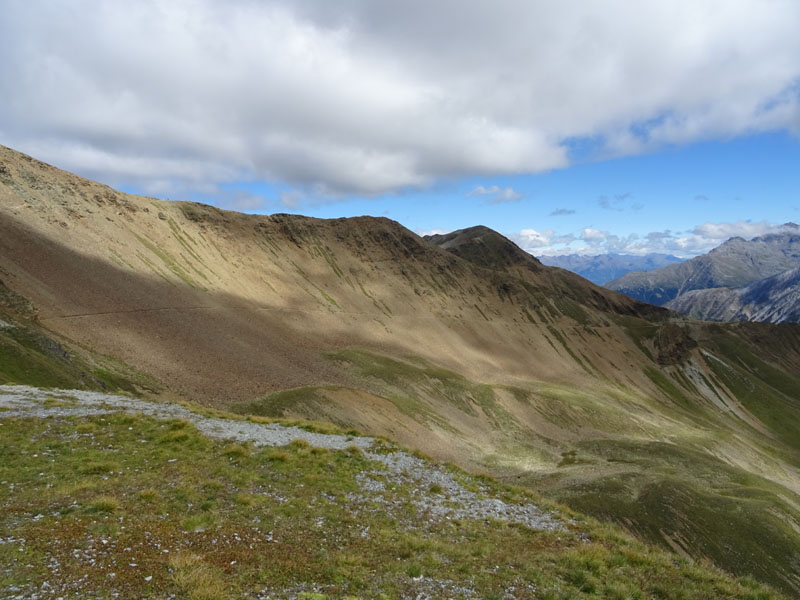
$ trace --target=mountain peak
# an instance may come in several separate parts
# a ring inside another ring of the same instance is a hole
[[[449,233],[425,236],[426,240],[462,258],[479,266],[496,270],[503,270],[513,267],[525,267],[533,271],[538,271],[543,268],[542,263],[532,255],[522,249],[513,242],[501,234],[483,225],[479,225],[455,231]]]

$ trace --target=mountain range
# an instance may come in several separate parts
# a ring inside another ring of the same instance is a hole
[[[652,253],[641,255],[634,255],[609,253],[593,256],[575,254],[565,255],[540,255],[539,260],[545,265],[558,267],[572,271],[598,285],[603,285],[632,271],[649,271],[680,262],[684,260],[668,254]]]
[[[749,241],[739,237],[734,237],[707,253],[683,262],[651,271],[631,272],[605,284],[607,288],[623,293],[630,297],[657,305],[663,305],[684,293],[696,290],[725,287],[734,288],[743,286],[760,279],[781,273],[800,265],[800,227],[793,223],[786,223],[782,232],[757,237]]]
[[[793,223],[782,225],[780,232],[758,237],[748,241],[741,238],[732,238],[707,254],[696,257],[680,265],[673,265],[647,272],[631,272],[605,285],[629,296],[664,306],[694,318],[711,321],[740,321],[797,322],[800,318],[800,285],[796,271],[800,265],[800,227]]]
[[[320,420],[390,438],[442,460],[533,489],[573,509],[623,526],[641,539],[693,559],[706,559],[734,574],[751,576],[794,595],[800,594],[800,327],[793,325],[703,323],[598,286],[573,273],[544,265],[495,231],[477,227],[424,239],[389,219],[366,217],[326,220],[290,215],[247,215],[198,204],[127,195],[0,146],[0,381],[46,386],[125,390],[139,396],[194,402],[247,415]]]
[[[714,288],[687,292],[666,303],[666,307],[698,319],[713,321],[765,321],[774,323],[791,322],[800,322],[800,266],[766,278],[755,281],[739,288]]]

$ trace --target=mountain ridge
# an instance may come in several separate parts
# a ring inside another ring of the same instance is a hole
[[[603,285],[633,271],[649,271],[686,260],[668,254],[658,253],[650,253],[643,255],[636,255],[610,253],[591,256],[578,254],[558,255],[541,255],[538,259],[545,265],[563,268],[574,272],[598,285]]]
[[[646,272],[632,272],[606,284],[608,288],[646,302],[662,305],[686,292],[701,289],[724,287],[739,287],[792,268],[800,264],[800,227],[792,222],[783,226],[788,231],[761,236],[748,241],[738,237],[731,238],[709,252],[681,263]]]
[[[544,266],[494,231],[474,227],[445,249],[390,220],[367,217],[327,220],[289,215],[244,215],[199,204],[171,202],[123,194],[0,147],[0,280],[36,311],[34,325],[77,354],[110,357],[153,380],[152,393],[253,414],[319,419],[389,437],[439,458],[525,484],[591,514],[623,524],[645,540],[714,562],[734,573],[751,574],[793,593],[800,585],[793,555],[798,536],[784,523],[800,521],[799,441],[800,329],[794,326],[703,324],[596,286],[575,274]],[[24,330],[28,322],[10,305],[0,305],[0,319]],[[732,544],[749,548],[745,557],[726,552]],[[670,514],[653,499],[669,495]],[[696,507],[720,506],[711,513]]]
[[[691,291],[681,295],[667,303],[666,307],[696,319],[715,321],[766,321],[774,323],[800,322],[800,266],[750,283],[740,288],[715,288]]]

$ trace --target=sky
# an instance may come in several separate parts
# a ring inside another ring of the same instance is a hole
[[[328,218],[368,214],[393,218],[419,234],[448,231],[479,224],[498,230],[534,254],[667,252],[686,258],[709,250],[732,236],[751,237],[780,230],[783,223],[800,221],[800,6],[796,0],[572,0],[563,3],[546,0],[338,0],[137,0],[3,0],[0,34],[0,143],[122,190],[166,199],[199,201],[234,210],[264,213],[288,212]]]

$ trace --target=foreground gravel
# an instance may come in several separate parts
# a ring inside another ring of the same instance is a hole
[[[492,519],[525,525],[533,529],[546,530],[564,529],[563,523],[531,504],[510,504],[487,495],[484,488],[474,492],[463,487],[451,472],[444,468],[399,450],[385,451],[372,437],[313,433],[297,427],[275,424],[263,424],[201,415],[177,404],[153,402],[125,396],[78,390],[43,390],[33,387],[0,385],[0,426],[4,418],[15,417],[27,418],[34,417],[43,418],[78,417],[123,411],[167,419],[185,419],[211,438],[251,443],[257,446],[282,446],[301,438],[314,446],[340,451],[353,446],[360,448],[368,459],[380,463],[385,469],[363,473],[358,478],[363,494],[351,499],[356,503],[371,501],[383,504],[385,510],[392,512],[392,504],[385,496],[385,480],[410,488],[412,492],[410,501],[426,519]]]

